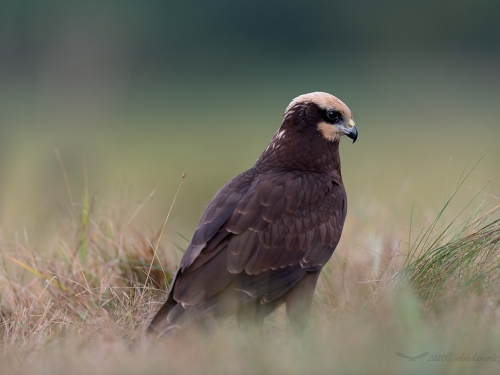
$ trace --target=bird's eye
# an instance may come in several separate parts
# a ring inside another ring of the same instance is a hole
[[[334,123],[337,123],[341,121],[341,115],[338,111],[332,110],[328,110],[326,113],[328,119]]]

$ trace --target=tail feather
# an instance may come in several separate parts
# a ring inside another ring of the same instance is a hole
[[[169,295],[169,298],[159,311],[150,324],[147,331],[159,337],[162,336],[166,336],[176,330],[182,330],[193,323],[203,318],[216,317],[215,311],[219,304],[218,298],[212,298],[197,305],[189,307],[186,307],[175,301]]]

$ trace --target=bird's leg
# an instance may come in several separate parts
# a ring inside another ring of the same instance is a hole
[[[286,309],[288,318],[296,333],[301,334],[305,329],[307,325],[307,321],[309,314],[314,293],[320,271],[308,272],[303,278],[289,293],[286,297]]]
[[[264,316],[259,313],[258,305],[259,301],[253,301],[240,306],[237,317],[239,326],[246,332],[250,334],[250,336],[259,336],[263,326]]]
[[[252,337],[260,337],[263,327],[264,319],[284,302],[283,300],[279,300],[269,303],[262,303],[258,299],[244,305],[240,305],[238,313],[238,323],[240,327]]]

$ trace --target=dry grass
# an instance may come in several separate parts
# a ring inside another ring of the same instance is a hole
[[[385,224],[391,221],[390,212],[380,207],[362,207],[367,212],[376,211],[380,217],[377,223],[361,221],[356,215],[349,215],[343,239],[332,260],[322,273],[313,309],[310,330],[299,339],[288,332],[284,310],[280,309],[268,319],[261,338],[247,338],[231,318],[209,338],[192,331],[174,340],[154,342],[143,336],[145,327],[165,297],[164,291],[179,259],[179,253],[170,242],[159,238],[164,228],[138,229],[132,225],[131,214],[122,207],[97,207],[83,198],[83,204],[71,211],[62,222],[48,249],[38,249],[30,244],[25,234],[11,243],[0,240],[1,373],[22,374],[84,374],[189,373],[217,374],[222,373],[284,373],[288,374],[321,373],[493,373],[500,364],[493,361],[430,361],[426,358],[412,363],[395,355],[400,352],[415,356],[424,352],[434,355],[460,354],[500,355],[500,341],[498,267],[487,267],[500,249],[498,222],[481,227],[476,226],[473,233],[462,232],[462,237],[426,249],[416,261],[408,262],[404,253],[405,228],[389,233]],[[464,284],[460,281],[465,269],[473,272],[471,278],[486,270],[488,287],[457,293]],[[441,295],[439,308],[422,292],[430,289],[455,291]],[[414,283],[409,288],[399,281],[402,268]],[[449,272],[451,282],[443,286],[442,277],[451,264],[459,264]],[[475,250],[474,262],[464,262],[462,253]],[[361,247],[353,248],[350,244],[359,243],[359,237],[366,240]],[[443,253],[450,254],[448,263],[441,258]]]
[[[151,243],[155,238],[154,233],[149,239],[128,226],[120,225],[123,221],[116,216],[118,211],[104,212],[95,213],[92,209],[85,217],[73,215],[62,223],[48,251],[40,251],[21,239],[11,243],[0,243],[1,253],[1,282],[2,292],[1,307],[3,352],[8,353],[33,353],[56,338],[85,337],[96,344],[108,341],[131,342],[140,335],[144,325],[159,305],[159,290],[164,290],[174,266],[166,259],[156,256]],[[156,254],[165,254],[161,247]]]

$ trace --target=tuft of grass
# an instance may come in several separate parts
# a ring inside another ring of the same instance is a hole
[[[455,297],[460,293],[473,292],[477,294],[497,294],[500,290],[499,278],[500,272],[500,220],[490,220],[499,209],[500,205],[493,208],[483,214],[484,199],[474,211],[458,224],[462,214],[486,189],[487,185],[477,193],[461,211],[447,224],[440,226],[440,221],[451,202],[477,165],[477,164],[467,172],[465,168],[452,194],[446,201],[436,217],[427,228],[424,228],[414,242],[409,245],[410,249],[403,266],[399,273],[400,281],[410,286],[424,302],[426,306],[431,306],[434,301]]]
[[[480,229],[475,228],[474,223],[467,225],[460,234],[447,243],[431,246],[423,251],[418,257],[407,264],[401,273],[409,280],[410,285],[427,304],[435,300],[447,297],[456,297],[458,293],[471,292],[479,294],[491,293],[500,302],[500,255],[500,220],[496,220]],[[467,235],[462,235],[468,231],[472,232]]]

